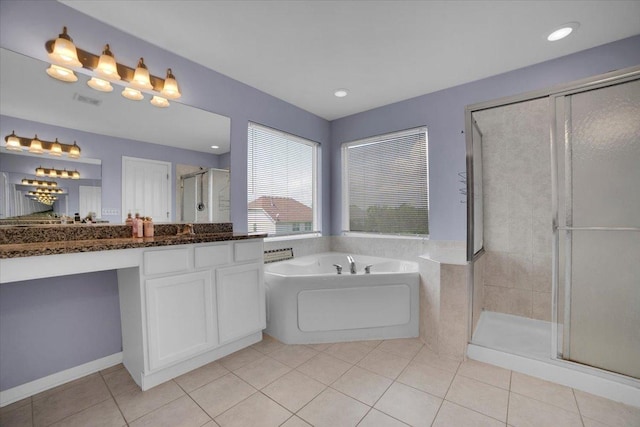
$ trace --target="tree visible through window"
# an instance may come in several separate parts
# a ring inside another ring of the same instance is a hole
[[[427,128],[419,128],[380,136],[343,144],[343,220],[345,231],[390,234],[413,235],[428,235],[428,211],[429,207],[428,190],[428,171]]]
[[[248,129],[248,230],[267,233],[271,236],[293,234],[318,231],[315,219],[316,200],[316,173],[317,143],[260,125],[250,123]]]

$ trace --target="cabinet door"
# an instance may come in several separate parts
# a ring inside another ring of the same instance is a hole
[[[215,297],[212,286],[211,271],[206,271],[170,276],[146,281],[146,290],[149,360],[149,368],[153,370],[171,363],[180,361],[216,345],[218,341],[216,319],[214,315]]]
[[[221,343],[237,339],[266,328],[265,317],[265,295],[262,265],[253,263],[217,269],[216,276],[219,334]]]

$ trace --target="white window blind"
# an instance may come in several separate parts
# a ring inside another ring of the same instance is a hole
[[[264,232],[271,236],[317,232],[316,174],[317,143],[251,122],[248,129],[248,232]]]
[[[428,210],[429,206],[428,187],[428,165],[427,132],[426,126],[343,144],[343,222],[346,231],[371,233],[411,235],[429,235]]]

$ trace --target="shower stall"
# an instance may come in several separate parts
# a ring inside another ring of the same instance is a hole
[[[640,406],[640,66],[557,88],[467,107],[467,153],[468,259],[474,272],[470,276],[471,314],[469,356],[575,387]]]
[[[230,175],[228,170],[222,169],[209,168],[186,174],[180,175],[180,221],[185,222],[230,222],[230,199],[229,195],[230,187]]]

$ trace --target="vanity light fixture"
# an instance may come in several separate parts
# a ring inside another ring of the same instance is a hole
[[[30,191],[29,194],[61,194],[65,191],[59,188],[51,189],[47,187],[39,187],[34,191]]]
[[[26,148],[30,153],[39,154],[47,153],[53,156],[61,156],[64,152],[70,158],[76,159],[80,157],[81,149],[74,140],[73,145],[60,143],[57,138],[53,141],[40,140],[36,134],[34,138],[27,138],[16,135],[14,130],[11,134],[4,137],[6,142],[5,149],[12,151],[21,151]]]
[[[32,180],[24,178],[21,182],[22,185],[26,185],[35,186],[46,188],[56,188],[58,187],[57,182],[53,181],[48,181]]]
[[[36,176],[48,176],[52,178],[75,179],[80,179],[80,175],[77,170],[71,171],[67,171],[66,169],[60,170],[52,168],[50,169],[44,168],[41,166],[36,168],[35,172]]]
[[[46,41],[45,46],[53,63],[47,70],[47,74],[56,79],[67,82],[74,82],[79,79],[70,68],[81,67],[93,71],[94,76],[86,83],[93,89],[105,92],[114,91],[110,82],[116,82],[128,86],[121,92],[124,97],[131,100],[140,100],[144,98],[142,91],[150,92],[153,96],[151,101],[152,105],[162,108],[169,107],[169,99],[177,99],[181,97],[177,81],[169,68],[165,79],[151,75],[142,58],[141,57],[135,69],[116,62],[108,44],[104,48],[100,56],[91,53],[76,47],[67,33],[67,28],[63,27],[63,32],[57,39]],[[154,100],[154,91],[160,95]]]

